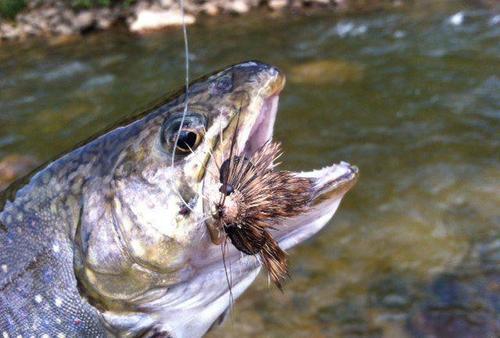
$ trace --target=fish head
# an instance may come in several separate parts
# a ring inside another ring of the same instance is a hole
[[[98,205],[102,198],[107,208],[83,214],[80,234],[77,240],[81,241],[76,267],[82,286],[92,303],[102,309],[103,317],[113,332],[138,334],[151,329],[168,332],[175,337],[203,335],[257,276],[262,264],[256,256],[243,254],[235,248],[220,229],[214,226],[215,208],[222,196],[220,172],[223,161],[232,156],[250,156],[272,139],[279,97],[285,83],[285,77],[277,68],[257,61],[249,61],[232,66],[191,83],[188,88],[167,101],[162,102],[134,121],[107,134],[98,143],[114,144],[114,140],[122,140],[109,157],[110,167],[106,185],[100,180],[91,191],[99,192],[86,197],[88,204]],[[281,221],[270,234],[284,250],[290,248],[315,234],[331,219],[344,195],[354,184],[358,175],[357,168],[345,162],[314,171],[293,173],[312,181],[311,207],[305,212]],[[102,194],[102,186],[110,185],[109,194]]]

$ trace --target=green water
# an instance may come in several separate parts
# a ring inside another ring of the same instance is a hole
[[[277,65],[291,76],[282,95],[275,136],[285,145],[285,167],[296,170],[316,168],[342,160],[358,165],[362,175],[355,189],[349,193],[332,222],[319,235],[291,251],[291,278],[283,294],[268,286],[264,276],[235,304],[233,313],[224,326],[211,333],[211,337],[406,337],[413,336],[466,337],[496,337],[500,330],[500,17],[490,9],[466,6],[461,2],[432,2],[398,10],[354,16],[271,16],[258,13],[239,18],[219,18],[202,21],[189,29],[192,77],[247,59],[258,59]],[[17,153],[34,155],[43,162],[112,122],[183,83],[183,46],[179,29],[136,37],[120,30],[90,36],[61,45],[41,41],[0,45],[0,156]]]

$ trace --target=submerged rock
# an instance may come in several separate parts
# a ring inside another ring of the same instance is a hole
[[[364,71],[364,67],[361,65],[340,60],[321,60],[300,64],[292,68],[289,73],[291,82],[307,84],[343,84],[347,82],[354,82],[362,79]]]
[[[472,248],[470,256],[459,269],[453,272],[442,274],[429,287],[430,293],[427,300],[421,304],[409,319],[408,326],[413,336],[418,337],[466,338],[471,337],[479,338],[500,337],[500,298],[499,294],[500,288],[500,241],[497,239],[490,242],[477,244]]]
[[[0,160],[0,191],[5,189],[11,183],[17,179],[27,174],[37,166],[38,162],[35,158],[30,156],[24,155],[12,154]]]

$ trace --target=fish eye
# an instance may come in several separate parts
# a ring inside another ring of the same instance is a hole
[[[165,150],[170,153],[174,152],[177,155],[187,155],[196,149],[201,142],[203,138],[206,125],[206,120],[203,115],[195,113],[187,113],[183,122],[181,114],[167,118],[162,127],[160,134],[160,142]]]

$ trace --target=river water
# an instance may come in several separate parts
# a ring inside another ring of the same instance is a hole
[[[268,285],[263,275],[235,305],[229,320],[210,337],[494,337],[500,335],[500,16],[490,9],[468,6],[459,1],[431,1],[395,10],[359,15],[280,16],[256,12],[245,17],[205,19],[189,29],[192,77],[247,59],[258,59],[277,65],[289,76],[281,101],[275,136],[284,145],[286,169],[312,169],[343,160],[359,166],[362,175],[355,189],[349,193],[332,222],[318,236],[290,251],[291,277],[283,294]],[[0,156],[29,153],[44,162],[135,109],[183,84],[183,39],[178,28],[138,37],[118,29],[62,44],[42,41],[0,45]]]

